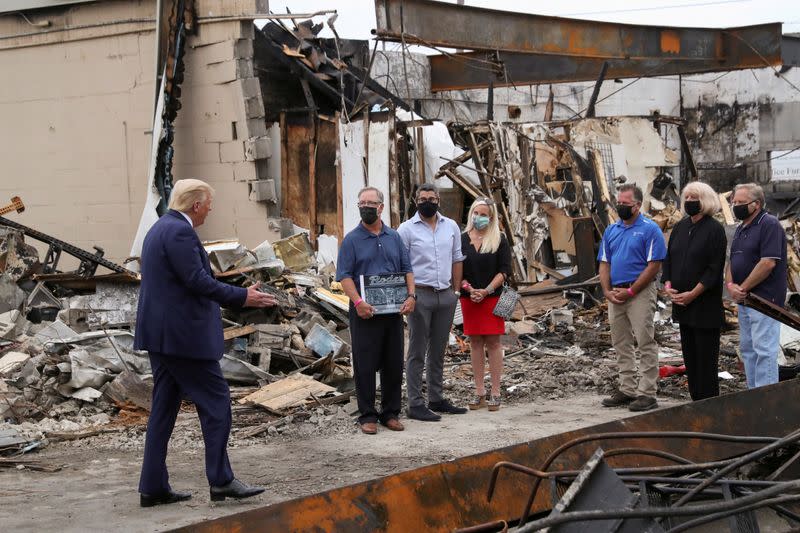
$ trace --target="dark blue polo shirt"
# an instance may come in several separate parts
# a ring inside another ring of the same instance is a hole
[[[412,269],[407,250],[398,232],[383,224],[381,231],[377,236],[360,224],[345,236],[338,253],[336,278],[338,282],[345,278],[352,278],[357,284],[360,275],[399,273],[410,273]]]
[[[730,265],[733,283],[739,284],[743,282],[762,258],[772,258],[777,263],[767,278],[750,291],[755,294],[770,301],[776,305],[783,307],[785,302],[787,287],[787,241],[785,233],[777,218],[762,210],[749,225],[745,226],[741,224],[737,227],[731,244]]]
[[[666,256],[666,246],[662,231],[655,222],[639,214],[634,223],[628,227],[621,219],[606,228],[603,236],[598,255],[598,261],[610,263],[611,267],[611,286],[634,282],[651,261],[663,261]]]

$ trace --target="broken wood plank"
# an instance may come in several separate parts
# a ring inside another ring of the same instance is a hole
[[[255,327],[251,325],[246,325],[239,327],[231,327],[223,329],[223,337],[225,341],[235,338],[240,337],[251,334],[257,331]]]
[[[531,261],[531,266],[536,269],[541,271],[547,274],[551,277],[557,280],[563,280],[566,276],[558,271],[547,266],[538,261],[535,260]]]
[[[482,196],[481,191],[468,180],[457,174],[455,171],[448,170],[444,172],[444,176],[448,178],[456,185],[462,189],[474,199],[475,198]]]
[[[733,225],[737,223],[732,211],[729,201],[730,192],[719,194],[719,198],[721,206],[721,212],[725,220],[725,225]]]
[[[461,154],[441,167],[434,177],[434,179],[439,178],[445,175],[447,171],[452,171],[458,166],[473,158],[470,151],[466,151]],[[490,141],[483,141],[478,147],[478,151],[485,149],[490,145]]]
[[[589,288],[600,285],[599,276],[596,276],[584,282],[561,285],[554,285],[540,288],[536,286],[518,291],[521,297],[528,296],[532,296],[559,292],[570,289]]]
[[[249,403],[258,405],[271,411],[278,412],[291,407],[302,405],[313,394],[323,394],[335,392],[335,388],[316,381],[308,375],[297,373],[270,384],[238,401],[240,404]]]
[[[338,294],[324,288],[320,288],[315,290],[313,294],[318,298],[327,302],[345,312],[349,312],[349,298],[343,294]]]

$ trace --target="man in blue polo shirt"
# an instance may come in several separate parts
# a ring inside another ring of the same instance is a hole
[[[634,184],[625,184],[618,189],[617,205],[616,209],[620,220],[605,229],[599,252],[599,274],[603,291],[609,303],[608,310],[613,346],[617,354],[619,377],[619,388],[611,397],[603,399],[602,404],[607,407],[615,407],[629,404],[630,411],[645,411],[657,407],[656,395],[658,372],[658,346],[654,338],[654,316],[656,308],[657,292],[654,280],[666,255],[666,248],[663,235],[659,227],[640,213],[643,197],[641,189]],[[634,349],[634,338],[639,347],[639,378],[637,383],[636,363]]]
[[[393,431],[402,431],[404,427],[398,418],[401,408],[404,346],[403,323],[401,314],[409,314],[414,310],[416,298],[413,274],[407,251],[398,233],[383,224],[380,218],[384,206],[382,192],[372,186],[359,191],[358,205],[362,222],[345,236],[338,254],[336,279],[342,283],[343,290],[350,300],[349,321],[352,344],[354,374],[357,401],[360,413],[359,422],[362,432],[366,434],[376,434],[378,422]],[[359,293],[356,285],[361,275],[404,273],[408,295],[400,310],[400,314],[375,314],[375,309],[365,301]],[[377,371],[381,372],[381,412],[375,409]]]
[[[787,287],[787,242],[785,233],[777,218],[764,211],[765,199],[763,189],[754,183],[736,185],[732,199],[733,213],[742,222],[736,229],[731,245],[730,260],[726,274],[726,287],[734,300],[741,303],[750,291],[782,308],[785,303]],[[778,356],[780,332],[780,323],[760,312],[740,304],[737,309],[740,332],[740,351],[744,364],[748,388],[753,388],[778,382]]]

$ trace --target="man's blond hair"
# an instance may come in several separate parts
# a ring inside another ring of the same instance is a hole
[[[214,189],[202,180],[194,179],[183,179],[175,182],[171,195],[170,194],[169,208],[186,213],[190,212],[195,202],[205,203],[215,193]]]

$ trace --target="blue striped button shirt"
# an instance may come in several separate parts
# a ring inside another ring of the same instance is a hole
[[[428,286],[438,289],[444,289],[451,286],[452,268],[453,263],[462,262],[465,258],[461,250],[461,240],[460,229],[456,222],[437,213],[437,222],[434,230],[421,219],[418,212],[410,219],[402,223],[398,228],[398,232],[409,253],[411,263],[416,284]]]

